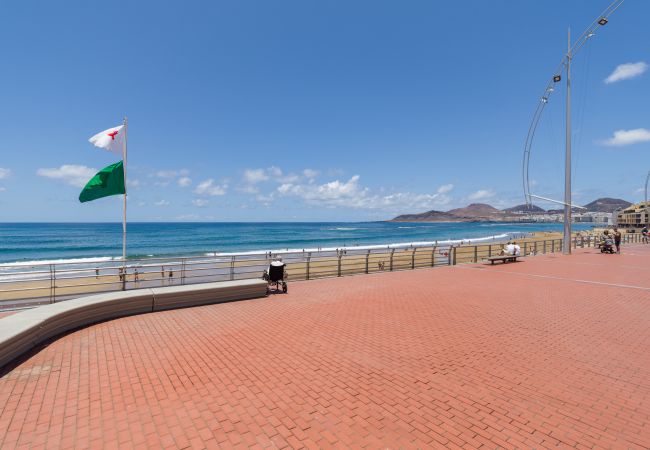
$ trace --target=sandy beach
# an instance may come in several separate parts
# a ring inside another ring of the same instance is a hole
[[[68,299],[87,294],[132,289],[261,277],[263,271],[271,261],[267,255],[248,257],[244,260],[227,261],[223,258],[219,260],[190,261],[158,264],[152,263],[128,268],[125,283],[117,274],[117,266],[100,269],[99,274],[88,268],[76,272],[58,273],[54,282],[49,279],[5,281],[0,284],[0,309],[18,308],[30,305]],[[505,242],[473,245],[469,242],[456,247],[451,254],[448,245],[361,252],[353,248],[343,250],[339,256],[319,256],[303,254],[284,255],[289,280],[301,280],[410,269],[477,262],[498,254]],[[561,251],[561,233],[536,233],[531,237],[516,240],[526,255]],[[137,281],[135,275],[136,267],[138,272]]]

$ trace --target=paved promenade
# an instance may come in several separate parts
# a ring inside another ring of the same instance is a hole
[[[0,448],[429,448],[650,448],[650,245],[625,246],[623,255],[602,255],[591,249],[579,250],[570,258],[558,254],[533,257],[517,264],[460,266],[290,283],[289,294],[262,299],[135,316],[96,325],[64,335],[0,374]]]

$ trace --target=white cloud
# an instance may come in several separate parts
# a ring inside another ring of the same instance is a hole
[[[650,141],[650,130],[643,128],[637,128],[639,129],[625,130],[616,130],[613,137],[601,142],[603,145],[610,146],[623,146]]]
[[[176,216],[176,220],[189,221],[196,220],[200,219],[200,216],[196,214],[186,214],[182,215]]]
[[[312,179],[318,176],[319,175],[319,171],[307,168],[303,170],[303,175],[306,177],[304,178]]]
[[[179,178],[177,182],[180,187],[185,187],[189,186],[192,182],[191,178],[187,177],[188,176],[184,176],[180,178]]]
[[[637,77],[644,73],[648,69],[648,65],[644,62],[638,62],[636,63],[629,63],[618,65],[615,69],[604,81],[607,84],[615,83],[616,82]]]
[[[273,178],[277,179],[282,177],[283,173],[281,169],[275,166],[272,166],[267,169],[269,176],[273,177]]]
[[[155,173],[156,177],[166,179],[174,178],[177,176],[177,172],[175,171],[168,171],[162,170]]]
[[[217,196],[221,196],[225,194],[228,186],[226,184],[220,185],[216,185],[213,179],[209,179],[199,183],[194,191],[197,194],[202,195]]]
[[[156,206],[166,206],[170,205],[170,202],[167,200],[163,200],[165,199],[158,201],[153,204]]]
[[[250,194],[256,194],[260,192],[259,188],[257,186],[253,185],[245,185],[238,188],[237,189],[237,190],[243,193]]]
[[[140,180],[136,179],[127,179],[127,187],[134,188],[139,188],[141,187],[141,183]]]
[[[380,209],[394,211],[406,211],[416,208],[429,208],[446,204],[451,200],[443,193],[427,194],[403,193],[399,192],[386,195],[372,194],[369,189],[359,185],[360,176],[356,175],[345,181],[337,180],[322,184],[304,184],[284,183],[277,188],[277,193],[282,196],[292,196],[300,198],[309,204],[331,207],[346,207],[356,209]]]
[[[454,186],[453,184],[447,184],[440,186],[437,191],[437,193],[441,194],[445,194],[450,192],[453,190]]]
[[[0,192],[5,192],[6,190],[6,188],[2,187],[0,187]]]
[[[269,176],[264,169],[246,169],[244,172],[244,181],[247,183],[254,184],[268,180]]]
[[[37,175],[44,177],[62,181],[72,186],[83,188],[90,179],[97,173],[97,169],[96,169],[81,165],[63,165],[58,168],[42,168],[37,170]]]
[[[486,190],[482,189],[475,192],[469,195],[469,199],[472,200],[481,200],[489,198],[494,196],[495,194],[494,192],[490,190]]]
[[[178,176],[184,177],[189,175],[189,170],[185,169],[182,169],[177,171],[175,170],[161,170],[156,172],[155,175],[156,177],[166,179],[172,179],[177,177]]]
[[[267,168],[247,169],[244,172],[243,180],[243,185],[237,188],[238,191],[248,194],[257,194],[261,191],[257,186],[258,184],[269,181],[276,183],[280,183],[284,184],[289,183],[297,183],[302,178],[298,175],[294,174],[285,175],[279,167],[272,166]],[[317,172],[310,169],[306,169],[302,172],[307,178],[316,176]]]
[[[4,168],[0,168],[0,179],[2,179],[6,178],[10,176],[11,172],[9,169]]]
[[[193,206],[200,207],[204,207],[209,204],[209,201],[205,199],[193,199],[191,203],[192,203]]]
[[[266,195],[257,195],[256,200],[264,206],[268,207],[273,202],[275,197],[274,192],[270,193],[272,194]]]

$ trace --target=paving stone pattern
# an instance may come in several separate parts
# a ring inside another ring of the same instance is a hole
[[[134,316],[91,326],[62,336],[2,372],[0,379],[0,448],[418,448],[650,448],[650,245],[625,246],[623,255],[602,255],[589,248],[568,257],[556,254],[527,258],[524,262],[490,266],[480,264],[289,283],[289,294],[254,300]]]

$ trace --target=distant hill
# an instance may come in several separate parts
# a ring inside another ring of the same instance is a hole
[[[394,222],[461,222],[478,221],[503,220],[505,213],[487,204],[474,203],[462,208],[458,208],[445,212],[433,210],[417,214],[406,214],[400,215],[389,221]]]
[[[422,213],[416,214],[408,214],[400,215],[391,220],[395,222],[449,222],[458,221],[458,217],[452,215],[448,213],[434,210],[433,210]]]
[[[459,208],[453,209],[447,212],[447,213],[460,218],[490,218],[494,216],[499,216],[503,215],[503,212],[496,208],[488,204],[477,203],[473,203],[463,208]]]
[[[525,213],[542,214],[546,212],[543,208],[533,204],[528,205],[524,204],[512,207],[502,210],[506,213],[511,213],[520,214]]]
[[[609,213],[613,212],[618,209],[624,209],[630,206],[631,203],[621,199],[607,198],[600,198],[583,206],[590,212],[602,212]]]
[[[446,212],[433,210],[417,214],[406,214],[400,215],[390,220],[392,222],[461,222],[484,221],[517,221],[522,219],[522,214],[562,214],[564,209],[549,210],[545,210],[535,205],[518,205],[513,207],[500,210],[488,204],[478,203],[474,203],[465,207],[453,209]],[[604,198],[600,198],[586,205],[587,211],[575,208],[573,212],[612,212],[618,209],[624,209],[632,204],[622,199]]]

